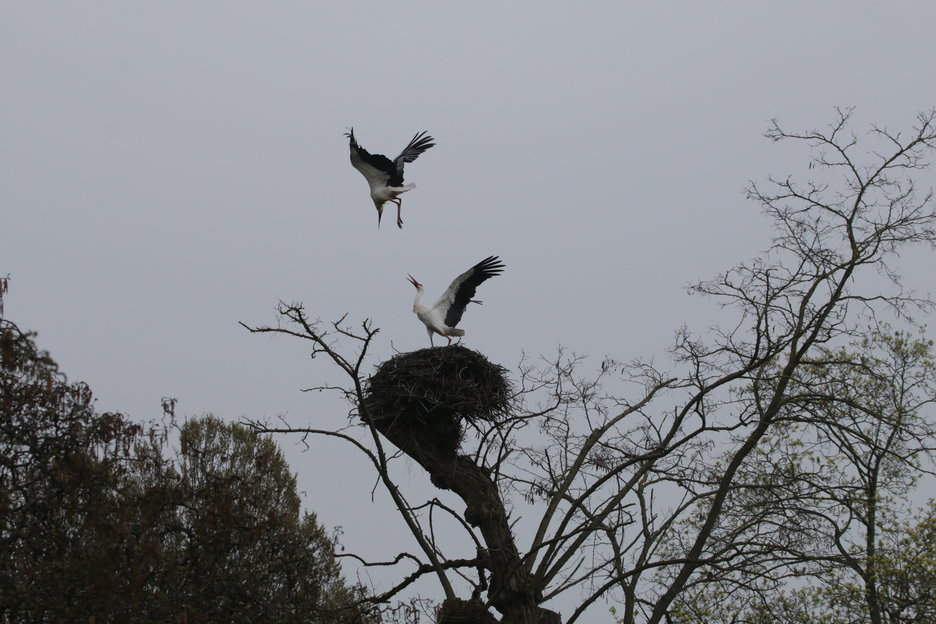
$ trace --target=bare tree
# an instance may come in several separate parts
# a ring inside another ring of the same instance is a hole
[[[425,457],[403,439],[394,439],[367,408],[365,362],[376,331],[368,320],[355,329],[340,321],[329,326],[309,319],[301,304],[280,304],[280,325],[247,329],[290,335],[311,342],[313,355],[325,355],[346,374],[347,384],[337,388],[352,404],[363,429],[324,430],[307,427],[254,424],[263,430],[337,436],[361,451],[377,472],[418,545],[418,554],[402,552],[393,563],[409,561],[415,568],[396,586],[371,598],[386,602],[420,575],[435,574],[448,604],[456,600],[454,574],[471,582],[473,602],[498,610],[502,622],[557,621],[559,616],[540,605],[570,589],[581,593],[580,605],[564,619],[571,624],[600,598],[618,600],[620,621],[660,623],[673,615],[675,600],[708,575],[758,559],[767,546],[755,539],[727,544],[718,530],[729,514],[741,514],[732,493],[793,410],[803,372],[832,349],[862,335],[869,321],[884,313],[912,325],[912,314],[931,309],[931,301],[903,289],[893,261],[903,248],[936,243],[936,222],[931,191],[919,192],[915,181],[936,141],[936,110],[919,115],[911,133],[898,133],[875,125],[860,143],[849,127],[851,110],[837,110],[833,123],[824,129],[796,134],[773,122],[766,136],[775,141],[789,141],[810,147],[809,171],[817,180],[770,179],[765,186],[752,184],[748,191],[777,231],[767,253],[690,289],[725,307],[728,323],[704,339],[681,329],[673,349],[674,373],[643,363],[604,362],[594,376],[582,373],[587,363],[563,353],[543,364],[521,364],[511,414],[480,430],[477,439],[451,458]],[[387,468],[397,448],[429,471],[434,486],[454,491],[466,504],[462,515],[435,500],[412,505]],[[455,515],[478,547],[474,556],[446,554],[427,522],[439,512]],[[511,530],[506,509],[523,499],[538,510],[538,524],[522,550]],[[820,427],[820,416],[799,409],[797,417],[805,429]],[[760,516],[749,516],[755,535]]]
[[[826,349],[797,372],[776,425],[740,471],[719,526],[711,537],[725,552],[745,553],[729,565],[711,569],[680,597],[680,622],[730,621],[756,613],[775,621],[786,621],[787,605],[777,598],[790,587],[783,584],[786,578],[810,576],[825,595],[863,596],[861,620],[876,623],[891,621],[884,613],[894,612],[893,564],[883,565],[879,549],[883,536],[896,536],[902,519],[911,516],[914,504],[910,497],[919,478],[932,472],[932,459],[936,444],[936,422],[925,410],[936,402],[936,365],[932,358],[932,342],[899,332],[875,331],[846,348]]]

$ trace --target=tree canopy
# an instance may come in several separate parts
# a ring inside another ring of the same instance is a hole
[[[178,427],[135,424],[119,413],[97,413],[88,385],[68,382],[49,355],[37,349],[33,337],[4,319],[0,323],[0,619],[5,622],[335,622],[368,621],[365,611],[351,608],[360,591],[344,582],[334,555],[335,543],[311,513],[302,513],[295,481],[279,448],[269,437],[210,416],[186,421]]]

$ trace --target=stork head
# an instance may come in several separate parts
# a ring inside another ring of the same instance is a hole
[[[422,289],[422,284],[421,284],[414,278],[410,275],[408,274],[407,276],[409,281],[413,286],[417,288],[417,290]]]

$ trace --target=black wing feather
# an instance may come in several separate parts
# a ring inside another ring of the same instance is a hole
[[[469,270],[469,275],[463,279],[456,289],[454,295],[454,299],[447,312],[445,319],[445,324],[450,327],[456,327],[462,316],[466,307],[475,295],[477,287],[486,280],[502,273],[505,265],[495,256],[490,256],[477,264]]]
[[[382,171],[392,178],[395,174],[398,166],[386,156],[379,154],[371,154],[365,149],[358,144],[354,136],[353,127],[344,135],[350,139],[350,149],[356,151],[361,160],[381,171]],[[390,186],[396,186],[399,184],[394,184],[391,179]]]
[[[412,162],[422,153],[435,145],[433,137],[429,136],[426,130],[416,134],[406,147],[393,161],[394,169],[391,175],[390,186],[401,186],[404,180],[403,176],[404,164]]]

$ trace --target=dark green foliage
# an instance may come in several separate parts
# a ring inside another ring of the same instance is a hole
[[[134,441],[140,434],[140,427],[128,423],[118,414],[94,414],[90,389],[82,383],[68,384],[49,356],[37,350],[30,337],[6,321],[0,325],[0,613],[10,621],[50,621],[76,612],[94,613],[87,603],[89,594],[127,591],[121,573],[106,561],[122,556],[115,539],[106,545],[99,540],[102,535],[119,535],[118,522],[126,510],[115,486],[124,478]]]
[[[69,384],[48,355],[37,350],[32,340],[11,323],[0,320],[0,622],[330,622],[363,621],[360,613],[339,610],[360,594],[344,583],[333,555],[334,543],[312,515],[301,513],[295,480],[278,448],[269,438],[210,417],[185,422],[179,430],[179,448],[174,458],[164,457],[169,447],[166,429],[135,425],[119,414],[96,414],[90,389],[82,383]]]

